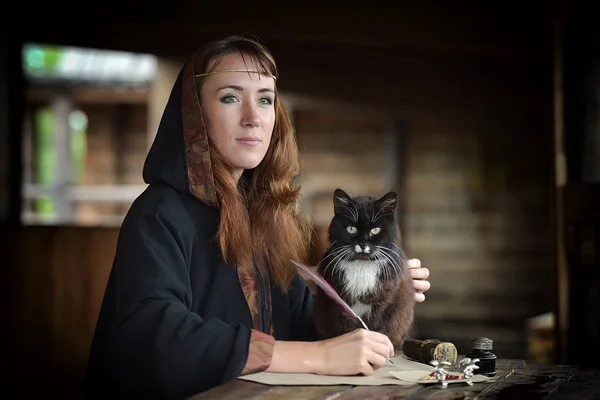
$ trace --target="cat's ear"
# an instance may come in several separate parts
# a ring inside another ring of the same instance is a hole
[[[383,213],[394,213],[397,203],[397,194],[394,192],[389,192],[383,196],[375,202],[376,209],[381,209]]]
[[[337,188],[334,192],[333,200],[335,213],[339,211],[338,210],[346,208],[351,204],[351,197],[345,192],[341,189]]]

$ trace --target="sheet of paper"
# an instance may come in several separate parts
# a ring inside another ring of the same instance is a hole
[[[275,386],[294,385],[345,385],[368,386],[395,385],[414,385],[415,383],[400,380],[390,374],[389,371],[430,371],[434,368],[429,365],[413,361],[408,359],[403,355],[399,355],[392,359],[394,363],[393,365],[389,363],[375,372],[370,376],[330,376],[310,374],[290,374],[262,372],[239,377],[239,379]],[[492,379],[479,375],[475,375],[472,382],[480,382]]]

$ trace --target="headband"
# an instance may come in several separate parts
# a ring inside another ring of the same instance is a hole
[[[270,77],[274,79],[274,80],[278,80],[275,76],[268,74],[258,70],[238,69],[225,69],[223,70],[218,70],[201,74],[197,74],[193,76],[198,77],[203,77],[220,73],[229,72],[239,72],[256,73]]]

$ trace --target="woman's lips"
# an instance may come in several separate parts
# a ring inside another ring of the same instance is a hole
[[[249,137],[247,138],[236,139],[236,141],[237,141],[241,144],[249,146],[256,146],[262,143],[261,139]]]

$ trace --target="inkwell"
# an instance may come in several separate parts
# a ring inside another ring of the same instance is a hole
[[[465,356],[472,359],[477,358],[481,360],[476,364],[480,367],[473,373],[491,377],[496,375],[496,360],[497,356],[492,352],[493,346],[493,342],[491,339],[483,337],[477,337],[472,340],[472,351]]]

